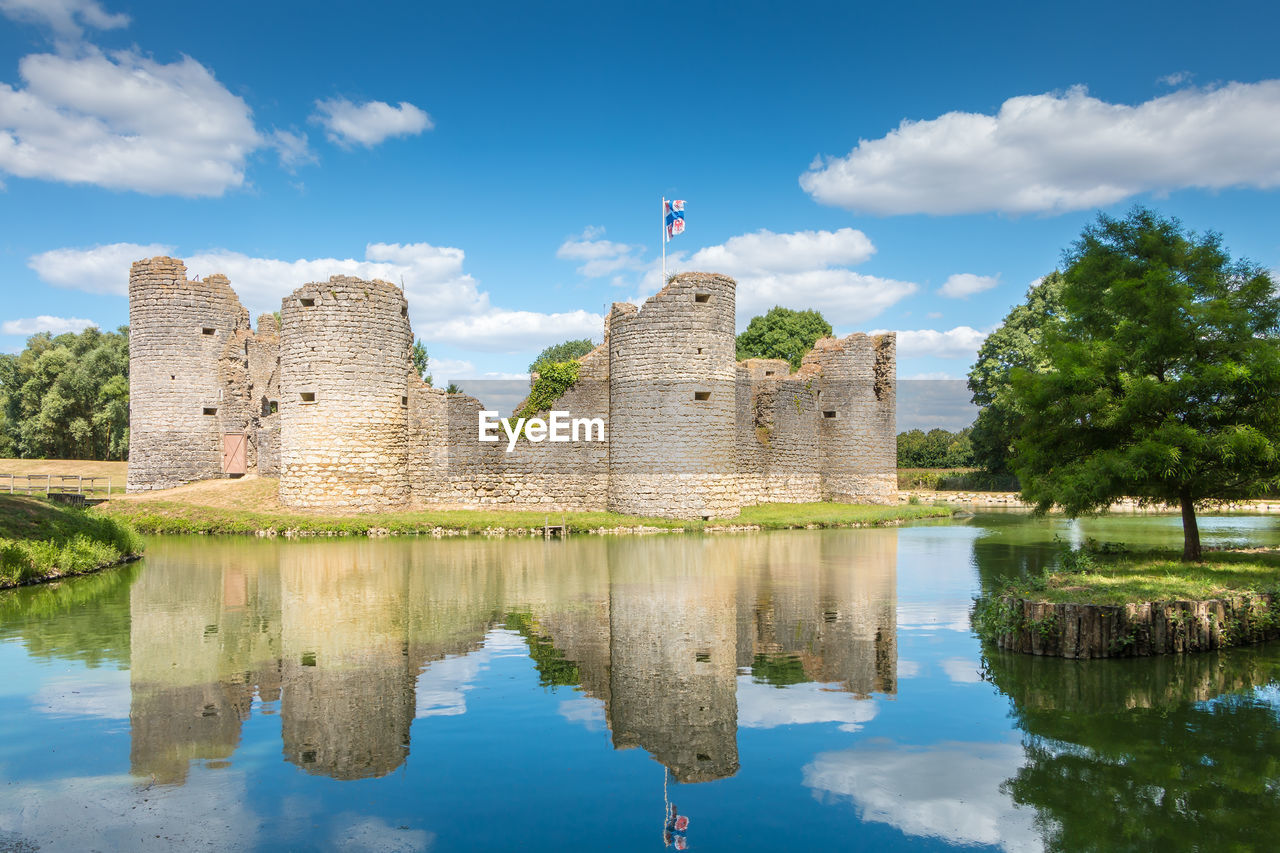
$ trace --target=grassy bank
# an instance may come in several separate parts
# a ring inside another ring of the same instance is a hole
[[[927,506],[869,506],[826,503],[767,505],[745,508],[739,517],[727,520],[695,521],[631,516],[605,512],[555,512],[493,509],[471,510],[412,510],[360,515],[344,515],[295,511],[281,506],[276,498],[276,480],[213,481],[154,494],[115,499],[102,507],[104,512],[127,521],[146,534],[230,534],[343,535],[445,533],[515,533],[542,528],[544,522],[566,523],[572,531],[633,531],[637,529],[695,531],[749,527],[764,529],[882,525],[908,520],[950,516],[950,509]]]
[[[997,594],[1046,603],[1077,603],[1119,605],[1154,602],[1220,599],[1245,593],[1280,593],[1280,552],[1208,552],[1204,563],[1184,563],[1175,552],[1108,555],[1073,550],[1065,556],[1060,570],[1009,584]]]
[[[899,468],[897,472],[898,489],[906,491],[964,491],[1017,492],[1020,487],[1016,477],[992,474],[976,468],[957,468],[939,469],[917,468]]]
[[[35,498],[0,494],[0,588],[93,571],[142,553],[142,541],[135,529],[125,520],[90,510],[77,509]]]

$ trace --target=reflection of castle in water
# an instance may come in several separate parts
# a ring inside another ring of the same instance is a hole
[[[284,757],[306,771],[344,780],[385,775],[408,757],[418,686],[431,690],[429,661],[477,650],[490,630],[505,624],[524,633],[545,684],[572,684],[602,702],[616,748],[642,747],[684,783],[723,778],[737,772],[738,676],[749,669],[757,680],[780,685],[805,681],[827,682],[858,697],[896,692],[896,530],[864,530],[814,535],[762,535],[719,539],[677,536],[646,540],[452,541],[425,547],[409,542],[240,543],[169,553],[158,545],[132,591],[132,760],[134,773],[171,783],[184,781],[190,760],[220,763],[232,757],[254,698],[279,703]]]

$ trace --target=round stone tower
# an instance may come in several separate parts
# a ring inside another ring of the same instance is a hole
[[[609,510],[631,514],[678,518],[732,517],[741,512],[736,467],[735,384],[735,280],[711,273],[681,273],[639,309],[616,303],[609,319],[610,414],[609,419]]]
[[[242,342],[250,330],[249,317],[224,276],[212,275],[203,280],[188,280],[186,267],[180,259],[156,257],[133,263],[129,283],[130,327],[130,442],[127,487],[129,491],[163,489],[223,475],[224,436],[245,432],[250,416],[241,397],[233,393],[247,364]]]
[[[306,284],[282,301],[280,341],[280,498],[285,505],[369,511],[405,505],[409,498],[408,455],[408,381],[411,371],[412,338],[403,291],[391,283],[335,275],[328,282]]]

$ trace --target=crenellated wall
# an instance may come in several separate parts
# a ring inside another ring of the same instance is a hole
[[[169,487],[224,475],[223,450],[228,435],[245,434],[248,470],[280,477],[280,500],[289,506],[362,512],[422,505],[445,507],[509,506],[550,512],[607,509],[628,514],[680,518],[733,518],[745,506],[768,502],[896,502],[895,338],[862,334],[819,340],[795,374],[785,360],[753,359],[735,363],[735,281],[725,276],[698,272],[678,274],[642,306],[616,303],[606,321],[603,344],[579,360],[579,378],[553,408],[606,424],[604,441],[532,442],[522,437],[511,451],[501,429],[495,442],[478,441],[480,400],[430,387],[415,374],[409,352],[414,339],[403,292],[391,283],[341,276],[305,285],[283,300],[280,315],[262,314],[256,333],[223,275],[189,282],[182,261],[161,257],[135,263],[131,275],[131,490]]]

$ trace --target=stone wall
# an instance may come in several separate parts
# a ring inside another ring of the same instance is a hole
[[[287,505],[366,511],[404,506],[409,500],[409,379],[413,372],[410,351],[413,342],[403,292],[393,284],[335,275],[327,282],[304,285],[282,301],[280,408],[281,430],[281,501]]]
[[[609,341],[610,409],[609,509],[630,514],[665,517],[734,517],[740,510],[736,457],[735,281],[727,277],[708,273],[681,273],[635,312],[616,304],[610,316]]]

